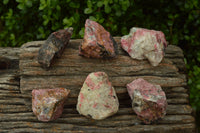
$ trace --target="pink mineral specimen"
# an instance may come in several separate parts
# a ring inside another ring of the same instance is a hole
[[[88,117],[91,117],[98,120],[104,119],[114,114],[118,111],[119,105],[118,99],[114,89],[111,84],[111,83],[108,79],[108,77],[106,73],[102,72],[93,72],[95,73],[90,73],[87,77],[80,91],[78,98],[77,109],[79,113]]]
[[[49,121],[54,120],[61,116],[63,109],[64,103],[66,100],[70,92],[71,91],[63,88],[58,88],[56,89],[46,89],[32,90],[32,107],[33,113],[37,116],[38,120],[43,121]]]
[[[117,53],[117,44],[109,32],[104,29],[105,28],[96,22],[88,19],[87,18],[85,25],[85,32],[83,41],[80,46],[79,49],[79,55],[81,55],[90,58],[108,58],[115,57]]]
[[[121,45],[124,50],[134,59],[142,60],[144,59],[148,59],[152,66],[157,66],[162,60],[164,56],[164,50],[167,46],[167,41],[166,43],[165,35],[160,31],[150,30],[141,28],[137,28],[133,27],[130,31],[129,35],[126,35],[121,38]]]
[[[132,102],[132,107],[135,112],[138,116],[144,123],[149,124],[154,122],[159,119],[164,117],[166,113],[167,102],[166,99],[165,92],[161,89],[160,85],[154,85],[148,82],[141,78],[139,78],[128,84],[127,83],[127,88],[130,98],[131,96]]]

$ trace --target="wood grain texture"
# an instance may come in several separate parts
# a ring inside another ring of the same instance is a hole
[[[19,48],[12,48],[8,47],[4,48],[0,47],[0,70],[3,69],[9,69],[18,68],[19,66],[19,56],[20,52]]]
[[[120,38],[115,38],[118,44],[119,54],[116,58],[110,59],[89,59],[78,55],[79,47],[81,39],[75,40],[71,40],[69,46],[65,49],[61,58],[55,60],[51,68],[47,70],[42,68],[37,61],[38,51],[40,47],[45,41],[40,41],[30,42],[23,45],[21,50],[20,59],[20,85],[21,92],[25,94],[31,94],[32,89],[38,89],[53,88],[62,87],[67,88],[72,90],[71,95],[77,97],[79,90],[88,74],[92,72],[99,71],[103,71],[107,73],[114,87],[123,87],[127,84],[131,82],[135,79],[140,77],[152,83],[161,85],[163,87],[175,87],[186,86],[186,78],[184,74],[179,74],[179,68],[172,63],[171,59],[179,59],[183,58],[183,54],[181,49],[175,46],[169,46],[166,51],[166,55],[162,62],[156,67],[151,66],[147,60],[138,61],[130,58],[126,52],[121,49],[120,44]],[[73,93],[75,89],[76,93]],[[125,90],[123,93],[127,93]]]
[[[77,55],[79,43],[82,39],[70,40],[70,47],[65,50],[62,58],[56,60],[51,68],[48,70],[41,69],[36,59],[38,49],[45,41],[39,41],[28,43],[22,46],[21,51],[17,48],[8,48],[11,53],[6,53],[5,49],[0,48],[0,53],[4,53],[4,57],[0,58],[0,62],[5,63],[7,59],[10,61],[15,60],[15,66],[11,65],[5,69],[7,67],[0,67],[0,133],[15,132],[34,132],[63,133],[96,132],[94,133],[110,132],[129,133],[127,132],[142,133],[167,133],[171,132],[176,133],[195,133],[195,118],[191,115],[192,111],[190,104],[189,106],[188,91],[186,84],[186,77],[184,73],[185,66],[183,60],[183,54],[181,49],[175,46],[170,45],[166,50],[165,58],[159,66],[155,67],[150,66],[147,60],[141,61],[133,60],[128,57],[127,53],[119,48],[120,55],[115,59],[111,60],[97,60],[84,58]],[[108,73],[110,80],[114,86],[120,103],[119,111],[114,115],[104,120],[98,121],[79,115],[76,109],[76,102],[79,91],[88,73],[93,71],[104,71]],[[144,125],[137,117],[131,107],[131,101],[129,97],[125,86],[126,84],[125,80],[128,82],[138,77],[142,77],[150,82],[160,84],[165,92],[166,93],[168,105],[167,110],[167,115],[162,119],[151,125]],[[66,102],[62,116],[56,120],[48,123],[38,121],[32,112],[31,105],[31,97],[30,93],[32,89],[49,88],[59,87],[65,87],[71,90],[71,93]],[[19,59],[18,54],[20,53],[20,65],[18,66]],[[119,45],[120,38],[115,38]],[[20,72],[18,69],[20,66]]]

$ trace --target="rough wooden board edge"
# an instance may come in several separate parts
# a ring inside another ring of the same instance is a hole
[[[45,124],[39,123],[35,123],[37,124],[25,122],[18,123],[22,126],[19,126],[16,122],[12,122],[11,124],[4,122],[5,123],[1,123],[1,125],[15,125],[11,127],[8,126],[8,129],[4,129],[0,131],[5,131],[24,132],[60,132],[71,131],[90,132],[95,132],[99,133],[106,132],[114,132],[125,133],[130,132],[139,133],[143,132],[148,133],[167,133],[171,132],[176,133],[195,133],[195,124],[192,123],[188,124],[184,124],[166,125],[136,125],[128,127],[120,127],[116,128],[112,127],[108,128],[102,128],[94,126],[80,126],[68,124],[59,124],[53,125],[55,124],[49,124],[48,127],[44,127],[44,128],[37,127],[37,125],[39,125],[43,126]]]
[[[25,105],[14,105],[4,104],[0,104],[0,113],[15,113],[13,114],[21,113],[25,113],[32,112],[32,111],[31,107],[29,110]],[[179,104],[181,105],[168,105],[167,110],[167,115],[190,115],[192,113],[192,109],[191,106],[187,105],[183,105]],[[130,104],[128,107],[120,107],[117,113],[117,115],[121,115],[128,114],[130,115],[135,113],[133,111]],[[64,108],[63,115],[66,114],[78,114],[77,109],[76,111],[76,106],[74,105],[70,107],[66,106]]]

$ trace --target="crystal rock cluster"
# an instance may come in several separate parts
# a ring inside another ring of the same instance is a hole
[[[106,73],[102,72],[93,72],[95,73],[90,73],[87,77],[80,91],[78,98],[77,109],[79,113],[85,116],[90,117],[94,119],[99,120],[104,119],[114,114],[118,111],[119,105],[118,99],[114,89],[111,84],[111,83],[108,79],[108,77]]]
[[[33,113],[37,116],[38,120],[46,122],[47,121],[51,121],[56,119],[61,116],[61,115],[63,111],[63,107],[66,100],[70,92],[70,90],[62,88],[58,88],[56,89],[46,89],[32,90],[32,107]]]
[[[44,69],[45,68],[49,68],[52,63],[55,57],[59,57],[61,56],[64,49],[68,44],[70,39],[73,32],[73,28],[69,27],[71,28],[65,29],[63,31],[63,29],[56,32],[54,32],[51,34],[50,35],[45,42],[41,47],[39,50],[38,55],[38,61]]]
[[[167,41],[166,43],[165,35],[160,31],[150,30],[141,28],[137,28],[133,27],[130,31],[129,35],[126,35],[121,38],[121,45],[124,50],[134,59],[142,60],[144,59],[148,59],[152,66],[157,66],[162,60],[164,56],[164,50],[167,46]]]
[[[109,32],[104,29],[105,28],[96,22],[88,19],[87,18],[85,25],[85,32],[83,41],[80,46],[79,49],[79,55],[81,55],[90,58],[111,58],[116,56],[117,52],[117,44]]]
[[[135,112],[138,116],[145,124],[149,124],[154,122],[159,119],[164,117],[166,113],[166,109],[167,105],[166,97],[164,92],[161,88],[160,85],[154,85],[148,82],[141,78],[137,79],[128,84],[127,83],[127,88],[130,98],[131,96],[132,102],[132,107]]]

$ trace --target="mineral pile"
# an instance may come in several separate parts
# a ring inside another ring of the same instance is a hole
[[[32,107],[33,113],[37,116],[38,120],[46,122],[47,121],[51,121],[56,119],[61,116],[61,115],[63,111],[64,102],[65,102],[70,92],[71,91],[63,88],[59,88],[57,89],[45,89],[33,90],[32,93]]]
[[[102,72],[95,72],[88,75],[80,91],[78,98],[77,109],[79,113],[85,116],[90,117],[94,119],[99,120],[104,119],[114,114],[118,111],[119,105],[118,99],[114,89],[111,84],[106,73]]]
[[[166,43],[165,35],[160,31],[150,30],[141,28],[137,28],[133,27],[130,31],[129,35],[126,35],[121,38],[121,45],[124,50],[134,59],[142,60],[144,59],[148,59],[152,66],[157,66],[162,60],[164,56],[164,50],[167,46],[167,41]]]
[[[79,48],[79,55],[81,55],[90,58],[111,58],[116,56],[117,52],[117,44],[109,32],[104,29],[105,28],[96,22],[88,19],[87,18],[85,25],[85,30],[83,42],[81,44]]]
[[[128,84],[127,83],[127,88],[130,98],[131,96],[132,102],[132,107],[135,112],[139,118],[140,119],[146,124],[149,124],[154,122],[165,116],[166,112],[167,103],[165,94],[162,90],[160,86],[161,85],[154,85],[149,83],[143,79],[141,78],[139,78]]]
[[[73,28],[70,27],[70,28],[62,30],[60,30],[51,34],[50,35],[45,42],[41,47],[39,50],[38,55],[38,61],[44,69],[45,68],[49,68],[52,63],[55,57],[59,57],[61,56],[64,49],[69,42],[70,39],[73,32]]]

